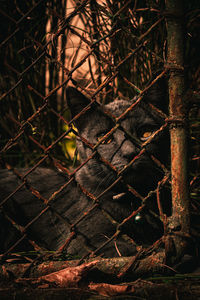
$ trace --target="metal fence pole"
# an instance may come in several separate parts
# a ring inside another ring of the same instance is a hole
[[[170,125],[171,149],[171,165],[172,187],[172,216],[169,222],[169,228],[172,234],[176,251],[173,255],[177,258],[184,254],[184,250],[187,245],[186,238],[188,237],[190,228],[189,207],[188,175],[187,164],[187,123],[186,104],[183,96],[184,94],[184,50],[183,27],[183,1],[179,0],[167,0],[166,3],[167,25],[168,37],[167,35],[168,47],[168,52],[167,67],[169,70],[170,75],[169,80],[169,109],[170,115],[169,119]]]

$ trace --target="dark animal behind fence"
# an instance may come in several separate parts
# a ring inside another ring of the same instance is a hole
[[[159,217],[156,201],[155,193],[144,202],[140,200],[157,187],[158,181],[163,178],[164,172],[152,159],[152,155],[164,164],[168,162],[169,148],[168,132],[162,131],[151,138],[155,132],[163,125],[164,121],[159,114],[149,108],[147,103],[151,100],[160,105],[165,101],[165,90],[160,89],[160,85],[156,85],[147,94],[142,101],[130,111],[122,120],[114,132],[103,141],[94,150],[83,142],[83,138],[93,146],[115,126],[113,119],[104,114],[103,109],[95,103],[74,122],[80,134],[77,138],[77,146],[81,161],[84,162],[88,157],[92,157],[75,175],[75,179],[67,183],[69,179],[65,173],[39,167],[27,176],[27,183],[21,187],[18,191],[3,204],[0,215],[0,234],[1,242],[0,249],[1,253],[6,251],[22,236],[12,222],[27,228],[26,233],[27,238],[22,240],[14,250],[30,249],[29,239],[44,248],[50,250],[56,250],[65,244],[65,248],[68,254],[81,256],[99,249],[96,253],[106,256],[131,255],[136,252],[136,245],[150,245],[162,235],[163,227]],[[22,183],[11,170],[0,170],[1,202],[7,197]],[[81,93],[70,87],[67,91],[68,103],[73,118],[91,102]],[[103,108],[116,117],[120,116],[133,102],[123,100],[116,100]],[[168,197],[164,197],[163,204],[169,214],[170,205]],[[142,144],[152,138],[151,143],[146,144],[144,152],[140,153]],[[127,221],[122,221],[139,208],[140,211]],[[134,188],[142,197],[137,197],[131,192],[130,187]],[[61,188],[60,192],[51,199],[48,204],[44,202]],[[29,170],[23,169],[18,169],[19,174],[24,174]],[[120,177],[118,183],[108,188]],[[32,191],[38,191],[38,195],[34,195]],[[129,163],[138,156],[132,164]]]

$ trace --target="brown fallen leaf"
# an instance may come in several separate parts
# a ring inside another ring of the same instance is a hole
[[[134,287],[133,287],[129,285],[115,285],[104,283],[96,284],[94,283],[90,283],[88,287],[92,290],[98,292],[100,295],[105,296],[113,296],[126,293],[129,292],[134,292]]]
[[[69,267],[56,272],[54,272],[50,274],[42,276],[38,278],[38,283],[41,282],[45,282],[43,281],[54,283],[59,286],[62,287],[77,287],[78,283],[87,273],[90,269],[96,265],[96,261],[93,261],[93,262],[81,264],[80,266],[73,267]]]

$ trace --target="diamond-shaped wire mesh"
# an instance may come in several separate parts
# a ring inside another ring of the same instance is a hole
[[[54,1],[40,1],[35,4],[31,2],[21,4],[4,2],[0,11],[7,24],[0,47],[3,59],[2,73],[1,118],[1,182],[1,241],[1,253],[4,255],[22,250],[57,251],[80,258],[96,255],[111,256],[134,255],[143,248],[158,249],[163,242],[162,238],[166,231],[167,218],[171,212],[169,173],[169,143],[167,113],[167,97],[166,72],[163,68],[165,44],[165,26],[161,13],[162,1],[151,9],[136,2],[132,5],[127,1],[63,1],[62,6]],[[155,69],[159,70],[153,78],[152,71]]]

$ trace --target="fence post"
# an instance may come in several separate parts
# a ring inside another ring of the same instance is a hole
[[[169,111],[170,115],[169,119],[170,125],[171,151],[171,159],[172,203],[172,215],[169,221],[169,230],[171,233],[172,239],[168,237],[168,246],[170,245],[168,255],[170,252],[171,260],[169,261],[173,262],[173,255],[176,258],[180,258],[184,253],[187,246],[187,237],[189,236],[190,226],[189,199],[188,181],[187,176],[188,172],[187,167],[187,123],[186,104],[183,96],[184,94],[184,42],[183,19],[183,0],[166,0],[166,7],[167,31],[168,52],[167,67],[169,70]],[[172,244],[175,246],[175,252],[172,251]],[[169,243],[171,240],[173,243]]]

